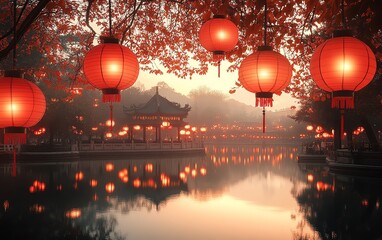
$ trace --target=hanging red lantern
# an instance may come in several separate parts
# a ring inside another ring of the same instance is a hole
[[[103,39],[103,43],[91,49],[86,55],[84,61],[84,72],[88,82],[96,88],[102,90],[103,96],[103,102],[120,102],[120,91],[130,87],[134,84],[137,79],[139,72],[139,64],[136,55],[128,48],[119,44],[117,39],[110,37]]]
[[[266,46],[259,46],[257,52],[250,55],[245,59],[244,59],[239,68],[239,81],[245,89],[256,94],[256,106],[265,107],[272,107],[273,103],[273,98],[272,100],[273,93],[281,92],[290,82],[292,74],[292,69],[288,60],[281,54],[272,50],[272,47]]]
[[[245,59],[244,59],[239,68],[239,81],[246,90],[255,93],[256,97],[256,106],[263,107],[263,134],[265,131],[265,107],[273,107],[273,93],[281,92],[290,82],[292,74],[292,69],[288,60],[282,55],[277,52],[274,52],[270,46],[260,46],[255,53],[251,54]]]
[[[22,75],[20,71],[6,71],[4,77],[0,77],[0,128],[4,128],[4,144],[22,144],[26,142],[26,137],[25,128],[26,128],[36,125],[42,118],[46,109],[46,103],[45,98],[41,90],[33,83],[22,78]]]
[[[238,42],[238,30],[235,24],[231,21],[227,19],[222,15],[214,15],[214,17],[203,24],[199,32],[199,40],[202,46],[208,51],[213,53],[213,58],[219,62],[219,73],[220,71],[220,61],[224,59],[225,53],[232,50]]]
[[[349,31],[335,31],[333,34],[333,38],[326,41],[316,49],[312,56],[310,64],[310,70],[313,80],[315,81],[319,88],[332,93],[332,107],[344,109],[347,108],[354,108],[354,92],[360,90],[371,82],[376,71],[376,59],[374,54],[366,44],[350,35]]]

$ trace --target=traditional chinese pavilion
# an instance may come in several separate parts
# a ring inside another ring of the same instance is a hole
[[[155,129],[155,141],[158,142],[162,141],[162,128],[177,128],[178,138],[178,142],[180,139],[180,129],[186,125],[187,123],[182,120],[187,117],[189,110],[190,112],[191,107],[187,104],[182,108],[179,103],[172,102],[158,94],[158,86],[156,89],[156,94],[145,104],[141,106],[137,106],[133,105],[129,107],[124,107],[124,112],[127,117],[127,122],[129,129],[129,136],[131,141],[133,138],[133,133],[137,127],[142,128],[143,132],[143,141],[146,141],[146,133],[147,129]]]

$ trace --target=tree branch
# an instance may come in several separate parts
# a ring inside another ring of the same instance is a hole
[[[5,48],[0,51],[0,60],[4,59],[8,54],[17,44],[21,39],[33,23],[35,22],[39,15],[46,6],[51,0],[40,0],[36,6],[28,15],[21,24],[19,28],[16,33],[16,35]]]
[[[86,11],[86,24],[88,27],[93,33],[94,34],[96,34],[95,30],[92,28],[89,22],[89,18],[91,7],[94,1],[95,0],[88,0],[88,5]]]

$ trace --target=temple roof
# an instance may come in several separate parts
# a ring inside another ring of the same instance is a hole
[[[191,108],[192,107],[187,104],[182,108],[179,103],[171,102],[165,98],[158,94],[158,86],[155,95],[145,104],[141,106],[136,106],[134,105],[127,107],[124,106],[124,112],[128,115],[156,115],[177,116],[181,116],[186,117]]]

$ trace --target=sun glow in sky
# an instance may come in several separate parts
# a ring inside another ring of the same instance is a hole
[[[205,75],[195,75],[190,79],[182,79],[178,78],[173,74],[164,73],[163,75],[158,75],[150,74],[146,72],[140,71],[136,85],[143,84],[147,90],[161,82],[165,82],[166,83],[177,92],[187,96],[191,90],[197,89],[200,87],[205,86],[214,91],[221,92],[229,97],[245,104],[254,106],[255,102],[255,94],[249,92],[243,88],[238,88],[234,94],[229,94],[230,89],[235,86],[235,82],[238,78],[238,71],[232,72],[226,72],[230,63],[222,61],[221,66],[220,78],[218,78],[218,68],[210,65],[208,73]],[[289,94],[283,93],[280,96],[274,95],[273,107],[268,109],[271,110],[290,109],[291,106],[297,106],[297,100],[292,98]]]

